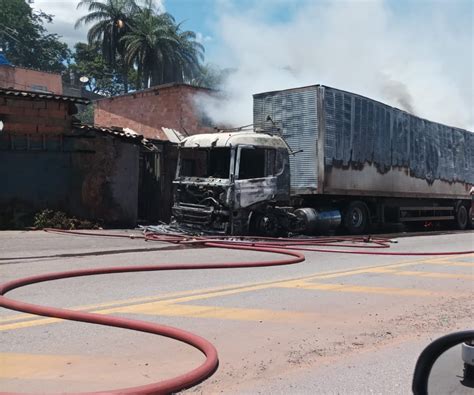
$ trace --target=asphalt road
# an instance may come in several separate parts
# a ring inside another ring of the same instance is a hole
[[[436,257],[366,256],[307,252],[306,261],[298,265],[270,268],[122,274],[71,279],[29,286],[9,293],[11,297],[40,304],[65,307],[148,320],[189,330],[213,342],[218,349],[220,362],[219,370],[206,381],[185,392],[212,393],[360,393],[405,394],[410,392],[411,377],[417,356],[431,340],[445,333],[473,327],[474,264],[472,255]],[[0,310],[0,390],[50,392],[104,390],[144,384],[172,377],[195,367],[203,359],[199,352],[171,340],[128,331],[25,315],[5,310]],[[271,254],[213,249],[171,247],[166,244],[133,239],[121,239],[49,234],[42,232],[0,232],[0,273],[2,281],[35,274],[79,268],[124,265],[236,261],[274,258]],[[400,238],[390,251],[429,251],[474,250],[474,232]]]

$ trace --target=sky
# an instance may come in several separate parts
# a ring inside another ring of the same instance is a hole
[[[162,9],[172,14],[177,21],[184,21],[183,29],[195,31],[206,49],[206,61],[224,68],[228,67],[235,70],[224,84],[224,99],[200,98],[199,103],[213,120],[237,125],[251,123],[252,111],[252,94],[267,91],[321,83],[364,95],[408,111],[421,117],[474,131],[474,67],[473,63],[474,53],[474,1],[467,0],[231,0],[156,0]],[[70,46],[79,40],[86,41],[87,26],[75,31],[73,25],[76,19],[86,13],[86,9],[75,10],[78,0],[34,0],[33,7],[55,15],[54,23],[48,26],[49,31],[60,34]]]

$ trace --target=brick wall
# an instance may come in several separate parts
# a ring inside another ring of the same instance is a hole
[[[0,119],[4,124],[3,129],[5,132],[22,133],[45,133],[60,134],[71,129],[72,118],[72,114],[76,111],[73,103],[60,101],[25,98],[18,96],[5,96],[0,98]]]
[[[0,65],[0,88],[10,89],[14,88],[15,82],[14,83],[15,79],[14,75],[15,73],[15,68],[11,66],[7,65]]]
[[[61,74],[45,72],[6,65],[0,65],[0,88],[21,90],[24,91],[35,91],[42,90],[56,94],[61,95],[63,94]]]
[[[95,101],[94,124],[109,127],[128,127],[150,139],[167,140],[160,127],[172,128],[184,133],[186,130],[189,134],[213,132],[213,128],[195,105],[194,100],[198,94],[209,94],[210,90],[181,84],[164,85],[130,94]]]

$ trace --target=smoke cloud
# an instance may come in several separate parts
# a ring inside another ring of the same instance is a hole
[[[473,47],[472,2],[418,2],[416,6],[409,3],[406,10],[395,9],[393,3],[378,1],[297,2],[299,10],[290,14],[286,21],[275,22],[271,15],[273,8],[285,4],[283,0],[262,0],[257,9],[238,8],[224,0],[220,5],[215,37],[220,37],[222,43],[216,63],[232,68],[222,87],[222,93],[216,98],[202,96],[198,101],[210,118],[217,124],[245,125],[252,122],[252,94],[320,83],[366,96],[405,110],[421,117],[450,125],[473,130],[474,120],[473,107]],[[458,9],[470,9],[470,16]]]

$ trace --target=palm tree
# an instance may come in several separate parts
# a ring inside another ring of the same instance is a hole
[[[190,81],[199,72],[200,62],[203,58],[204,47],[195,41],[195,33],[187,31],[181,33],[180,24],[176,24],[174,19],[170,14],[157,12],[153,5],[152,0],[148,0],[143,8],[136,12],[130,26],[130,31],[122,37],[125,48],[125,58],[127,63],[137,66],[137,87],[148,87],[170,82],[177,82]]]
[[[163,75],[164,65],[167,59],[171,57],[177,44],[176,37],[173,36],[171,27],[174,23],[173,17],[168,13],[157,14],[153,8],[150,1],[146,7],[142,9],[137,13],[130,27],[130,32],[124,35],[122,39],[125,49],[125,61],[129,64],[134,64],[137,68],[137,87],[143,87],[145,88],[163,83]]]
[[[204,46],[196,41],[196,34],[191,31],[181,31],[181,23],[176,25],[172,26],[174,36],[177,44],[170,60],[165,66],[164,75],[165,82],[190,82],[201,73],[201,63],[204,59]]]
[[[90,44],[97,42],[101,42],[102,52],[104,58],[108,64],[115,68],[118,61],[124,80],[125,91],[128,92],[128,65],[125,59],[124,46],[121,39],[130,29],[130,24],[134,15],[138,12],[139,8],[134,0],[103,0],[99,1],[93,0],[81,0],[76,8],[87,7],[89,12],[88,14],[78,19],[74,27],[77,28],[83,24],[96,23],[88,30],[88,40]]]

